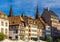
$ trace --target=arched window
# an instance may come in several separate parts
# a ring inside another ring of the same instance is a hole
[[[8,29],[5,29],[5,33],[6,35],[8,31],[6,30]]]
[[[8,26],[7,22],[6,21],[5,25]]]
[[[4,33],[4,29],[2,28],[1,27],[1,32]]]
[[[1,24],[3,27],[4,24],[2,20]]]

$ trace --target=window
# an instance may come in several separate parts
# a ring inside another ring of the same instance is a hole
[[[18,33],[18,30],[16,30],[16,33]]]
[[[24,26],[24,23],[20,24],[23,26]]]
[[[37,34],[30,34],[33,36],[37,36]]]
[[[16,26],[13,26],[13,28],[16,28]]]
[[[30,36],[31,36],[30,32],[29,35]]]
[[[28,31],[28,29],[25,30]]]
[[[32,32],[37,32],[37,30],[32,30]]]
[[[4,29],[2,27],[1,30],[2,34],[4,31]]]
[[[7,34],[7,29],[5,29],[5,34]]]
[[[1,23],[2,27],[4,25],[2,21]]]
[[[7,22],[6,21],[6,26],[8,26]]]
[[[31,32],[30,28],[29,31],[30,32]]]

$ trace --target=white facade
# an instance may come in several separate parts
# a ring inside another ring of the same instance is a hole
[[[4,19],[0,18],[0,32],[1,32],[6,35],[8,36],[9,34],[9,23],[8,19]]]
[[[28,39],[29,27],[27,25],[25,28],[25,39]]]
[[[31,30],[31,37],[33,38],[37,38],[37,30],[38,30],[36,25],[34,24],[30,24]]]
[[[30,24],[29,23],[30,27],[26,26],[25,29],[25,37],[26,39],[37,38],[37,33],[38,35],[37,31],[38,32],[37,26],[34,24]]]
[[[19,26],[15,25],[13,25],[9,27],[10,29],[9,34],[9,38],[14,40],[17,39],[20,40],[20,26],[18,25]],[[10,38],[10,37],[11,37],[12,38]],[[16,37],[17,37],[18,38],[16,38]]]
[[[27,25],[25,28],[25,32],[26,34],[30,32],[27,31],[29,31],[29,27]]]

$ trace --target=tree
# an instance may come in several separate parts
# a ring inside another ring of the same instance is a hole
[[[60,39],[57,39],[58,42],[60,42]]]
[[[46,41],[48,42],[52,42],[52,38],[49,36],[47,36]]]
[[[5,35],[2,33],[0,33],[0,41],[4,40],[5,39]]]
[[[22,35],[20,38],[21,40],[25,40],[24,36],[25,37],[26,36]]]

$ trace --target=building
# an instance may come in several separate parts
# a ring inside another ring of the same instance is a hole
[[[20,31],[19,36],[20,34],[20,39],[22,40],[26,40],[25,35],[26,37],[26,31],[25,33],[26,27],[26,23],[23,21],[21,21],[19,25],[20,25],[20,28],[18,30]]]
[[[22,31],[20,29],[21,29],[21,25],[20,25],[21,24],[21,21],[23,21],[23,20],[21,20],[21,17],[18,16],[9,17],[9,20],[10,22],[9,22],[9,36],[10,36],[10,38],[12,38],[12,39],[20,39],[20,32]],[[17,22],[17,21],[19,21]],[[22,25],[22,26],[24,26]],[[23,27],[22,28],[23,28]]]
[[[33,39],[37,39],[37,31],[38,31],[37,27],[36,22],[33,18],[26,16],[23,17],[26,24],[26,29],[25,30],[26,36],[26,40],[27,38],[31,40]]]
[[[51,36],[51,27],[50,26],[46,26],[45,33],[46,31],[46,36]]]
[[[47,24],[44,20],[39,14],[38,7],[37,8],[36,15],[35,20],[36,18],[38,25],[37,23],[39,31],[38,35],[40,35],[40,39],[43,40],[44,40],[46,36],[51,36],[51,29],[50,25]]]
[[[59,22],[58,16],[54,12],[48,9],[48,8],[44,9],[42,16],[39,15],[39,10],[38,10],[38,6],[36,11],[36,16],[35,16],[35,19],[33,19],[32,17],[24,16],[24,13],[23,12],[21,16],[13,16],[12,8],[10,8],[10,15],[9,15],[9,30],[10,30],[10,34],[12,34],[12,37],[14,39],[20,37],[21,40],[23,37],[24,36],[24,39],[28,39],[31,40],[31,39],[35,39],[36,40],[39,36],[41,38],[45,37],[45,36],[53,36],[54,37],[55,36],[58,36],[54,34],[60,34],[56,32],[60,31],[60,23]],[[14,31],[16,32],[14,33]],[[14,37],[13,35],[15,35]],[[17,26],[17,27],[14,26]],[[57,30],[59,30],[57,31]],[[17,33],[15,34],[15,33]],[[16,36],[16,35],[18,35]],[[17,22],[18,21],[18,22]],[[17,28],[18,27],[18,28]],[[25,34],[25,35],[24,35]],[[11,36],[11,35],[10,35]],[[11,37],[10,37],[11,38]]]
[[[58,33],[57,31],[58,35],[57,33],[59,39],[60,37],[60,20],[57,27]]]
[[[31,40],[31,30],[29,24],[25,23],[25,40]]]
[[[39,13],[38,6],[37,6],[37,9],[36,9],[36,16],[35,16],[35,19],[37,21],[37,26],[38,26],[38,35],[39,37],[44,37],[45,35],[44,29],[45,29],[45,24],[44,23],[46,23],[42,20],[42,18],[41,18],[40,13]],[[43,23],[44,22],[44,23]]]
[[[27,23],[29,26],[29,31],[28,31],[30,39],[32,39],[37,40],[39,36],[40,38],[43,34],[44,35],[43,29],[44,31],[44,25],[41,21],[40,16],[37,8],[36,15],[35,19],[31,18],[33,17],[24,16],[24,14],[21,15],[23,18],[26,24]]]
[[[40,34],[39,37],[42,33],[42,29],[40,33],[40,31],[39,31],[37,23],[38,21],[32,18],[33,17],[24,16],[22,13],[22,17],[20,16],[13,16],[12,10],[12,6],[10,9],[9,22],[9,32],[10,30],[9,35],[10,33],[9,38],[14,39],[22,39],[24,35],[24,39],[28,39],[31,40],[32,39],[37,40],[38,34]],[[42,28],[43,27],[43,24],[39,21],[40,25],[41,23],[42,25],[39,26]],[[17,21],[18,21],[18,22],[17,23]]]
[[[31,32],[30,31],[31,37],[31,39],[36,40],[37,40],[38,34],[38,28],[36,24],[36,21],[35,20],[31,20],[29,23]]]
[[[60,26],[59,22],[59,18],[53,11],[48,9],[47,7],[46,9],[44,9],[42,16],[42,17],[47,24],[50,25],[51,29],[50,28],[51,32],[51,36],[53,39],[54,41],[58,35],[57,36],[58,32],[57,30],[59,29],[59,24]]]
[[[52,11],[47,8],[45,9],[44,10],[42,16],[42,17],[46,23],[53,27],[56,27],[57,28],[59,21],[58,17],[59,18],[53,11]]]
[[[1,32],[7,36],[8,38],[9,34],[9,20],[7,15],[5,15],[1,10],[0,12],[0,32]]]
[[[20,39],[20,35],[21,31],[20,28],[21,30],[21,25],[23,22],[24,21],[21,16],[14,16],[12,12],[12,7],[10,7],[10,13],[8,19],[9,17],[9,38],[14,40],[17,39],[17,40]],[[23,25],[22,24],[22,26],[23,26]]]

